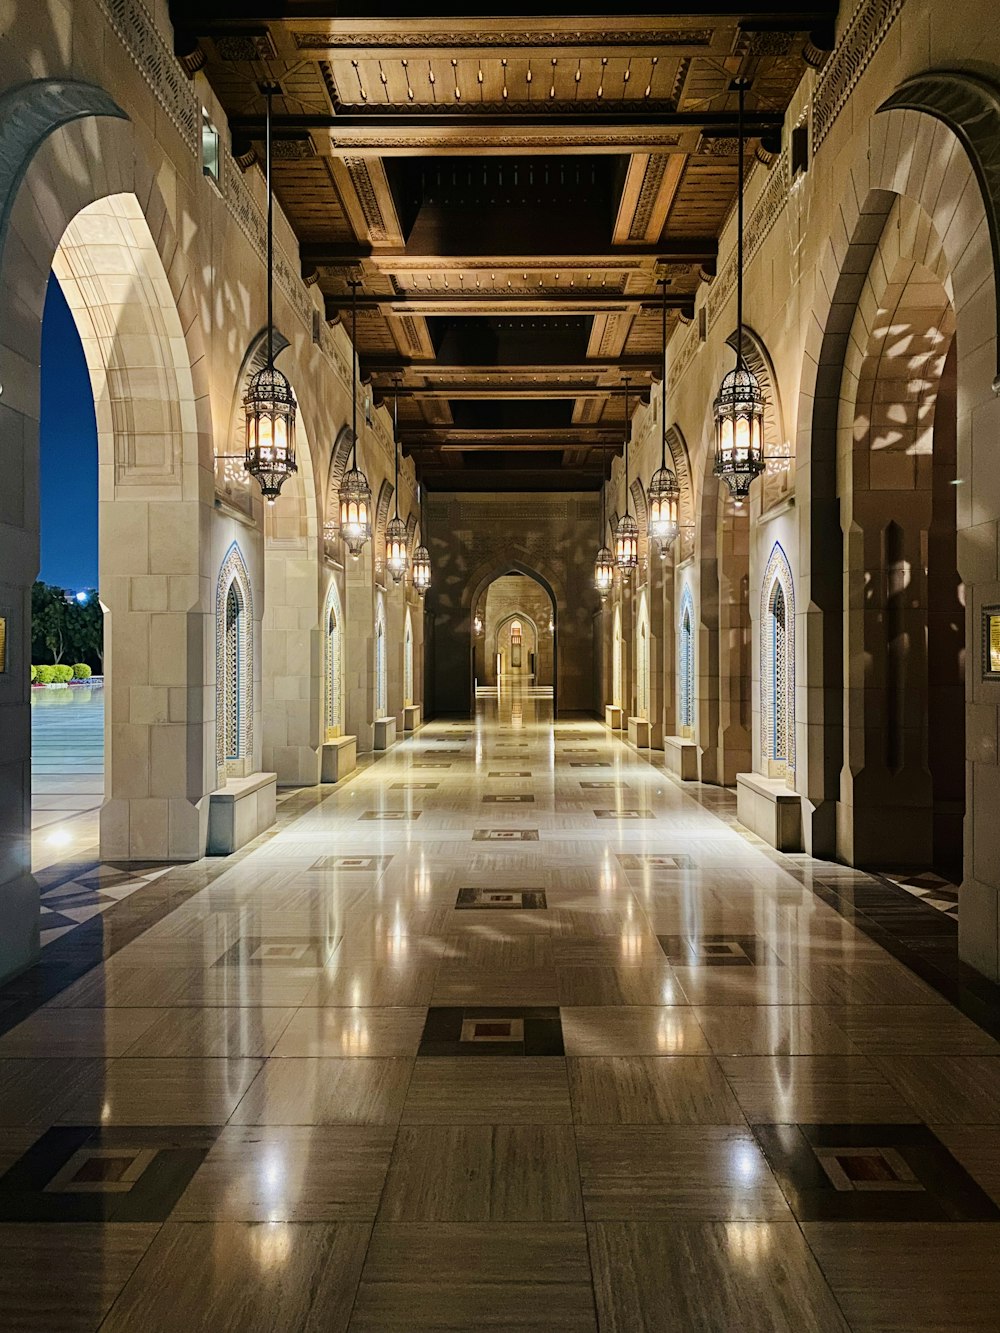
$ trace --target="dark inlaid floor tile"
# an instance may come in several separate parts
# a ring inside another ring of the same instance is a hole
[[[535,829],[501,829],[477,829],[473,831],[472,840],[477,841],[501,842],[522,841],[539,841],[539,831]]]
[[[1000,1221],[1000,1210],[927,1126],[891,1124],[786,1124],[756,1126],[754,1131],[796,1217],[801,1221],[909,1222],[926,1221]]]
[[[519,804],[534,803],[534,795],[530,794],[487,794],[482,796],[482,803],[499,804]]]
[[[341,936],[288,937],[284,936],[251,936],[242,937],[215,962],[214,967],[263,967],[270,966],[312,970],[321,969],[327,964],[341,942]]]
[[[390,790],[408,790],[421,791],[436,790],[440,784],[436,782],[398,782],[390,784]]]
[[[530,778],[533,774],[528,770],[518,770],[516,771],[489,771],[487,776],[490,778]]]
[[[515,910],[538,910],[547,908],[545,891],[538,889],[493,889],[470,887],[463,887],[459,891],[456,901],[456,909]]]
[[[480,1006],[476,1007],[431,1007],[428,1012],[418,1056],[563,1056],[564,1050],[559,1009],[554,1007],[531,1008]]]
[[[645,820],[654,818],[653,810],[643,809],[595,809],[593,812],[595,817],[599,819]]]
[[[611,765],[610,761],[571,761],[569,765],[572,768],[610,767]]]
[[[370,810],[359,814],[358,819],[366,821],[380,821],[387,822],[414,821],[420,818],[422,811],[380,811]]]
[[[328,871],[332,870],[349,871],[380,872],[387,868],[392,859],[392,855],[372,856],[325,856],[320,858],[309,867],[310,870]]]
[[[622,868],[628,870],[639,870],[644,869],[661,870],[689,869],[693,864],[693,858],[687,854],[671,853],[617,853],[617,859]]]
[[[771,966],[780,965],[780,959],[755,935],[704,934],[695,936],[661,935],[657,937],[664,954],[672,964],[691,967],[718,966]]]
[[[162,1126],[115,1128],[65,1126],[48,1130],[0,1179],[0,1220],[7,1222],[164,1222],[205,1158],[218,1133],[217,1128]]]

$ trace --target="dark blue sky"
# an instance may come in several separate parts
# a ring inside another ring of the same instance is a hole
[[[73,589],[97,587],[98,567],[97,519],[98,511],[96,422],[91,385],[77,328],[55,276],[48,283],[42,333],[40,436],[41,461],[41,581]]]

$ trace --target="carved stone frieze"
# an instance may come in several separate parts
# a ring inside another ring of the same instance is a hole
[[[381,25],[377,29],[312,31],[293,30],[291,36],[299,50],[362,50],[366,48],[469,49],[550,47],[553,43],[552,30],[528,29],[500,31],[470,31],[466,29],[441,29],[403,30]],[[603,48],[621,46],[709,46],[713,39],[713,27],[675,29],[630,27],[599,31],[593,30],[558,31],[558,46]]]
[[[813,99],[813,119],[812,142],[816,152],[826,137],[851,93],[884,40],[906,0],[862,0],[834,52],[825,65],[818,79]]]

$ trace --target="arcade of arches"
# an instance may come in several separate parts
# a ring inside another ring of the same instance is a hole
[[[79,0],[7,7],[0,33],[0,1192],[0,1330],[550,1329],[958,1333],[996,1327],[1000,1225],[1000,48],[986,0],[820,0],[638,8],[622,15],[375,16],[370,6],[177,0]],[[96,407],[100,589],[105,629],[103,800],[93,846],[32,866],[31,587],[38,573],[41,313],[54,274],[78,328]],[[271,346],[297,400],[296,469],[269,506],[244,466],[246,391]],[[715,396],[737,360],[764,393],[762,475],[737,499],[716,466]],[[340,487],[355,459],[371,486],[372,533],[354,559],[340,525]],[[638,566],[598,595],[593,562],[627,513],[638,523]],[[661,552],[650,533],[649,481],[663,458],[677,481],[677,536]],[[429,590],[386,567],[386,526],[395,514],[431,560]],[[266,300],[265,105],[270,94],[274,196],[273,314]],[[743,181],[744,268],[737,272],[738,181]]]

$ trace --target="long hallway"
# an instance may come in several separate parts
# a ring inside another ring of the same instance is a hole
[[[47,948],[40,968],[0,992],[0,1247],[0,1328],[118,1333],[199,1328],[257,1333],[273,1330],[675,1330],[682,1333],[993,1329],[1000,1292],[995,1225],[1000,1213],[1000,1045],[874,939],[934,937],[934,910],[854,870],[776,853],[734,826],[731,792],[675,782],[593,721],[553,721],[544,699],[481,700],[475,721],[431,723],[333,789],[302,789],[283,800],[277,828],[234,857],[175,868]]]

